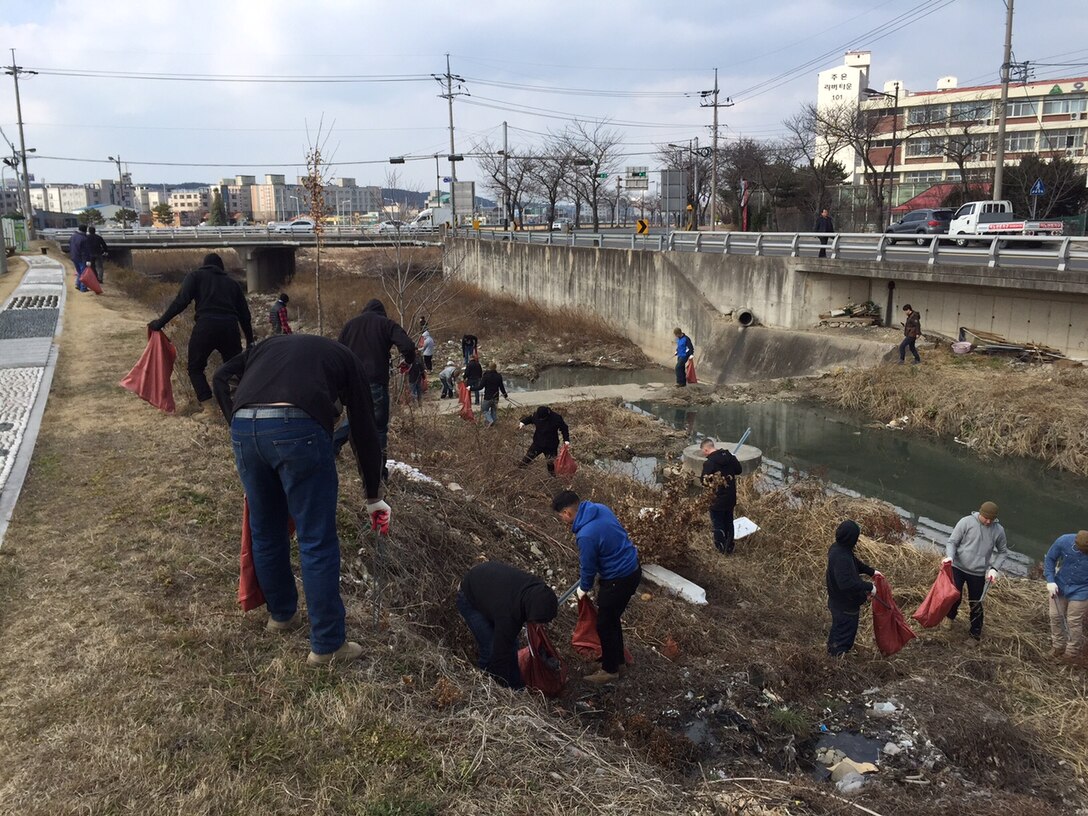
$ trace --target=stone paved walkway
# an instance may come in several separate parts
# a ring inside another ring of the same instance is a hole
[[[19,285],[0,309],[0,544],[9,523],[30,462],[55,369],[57,350],[54,340],[60,329],[60,318],[65,301],[64,269],[60,263],[47,257],[24,256],[28,269]]]

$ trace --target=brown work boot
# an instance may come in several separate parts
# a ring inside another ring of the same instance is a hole
[[[318,654],[311,651],[308,656],[307,661],[308,665],[317,667],[333,665],[340,665],[351,662],[359,658],[363,652],[362,646],[355,642],[347,641],[338,649],[332,653]]]
[[[620,677],[619,673],[611,673],[601,669],[592,674],[585,676],[584,680],[593,684],[602,685],[615,681]]]
[[[277,621],[270,616],[266,624],[266,630],[270,632],[286,634],[297,630],[304,625],[300,610],[295,613],[288,621]]]

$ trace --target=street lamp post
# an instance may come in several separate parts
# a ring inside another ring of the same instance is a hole
[[[869,88],[864,89],[864,93],[869,96],[881,96],[893,100],[893,113],[892,140],[890,162],[890,172],[888,184],[888,219],[887,224],[891,224],[892,216],[892,211],[894,207],[895,164],[897,145],[898,104],[900,85],[896,81],[893,86],[894,90],[893,95],[888,93]]]
[[[301,213],[300,205],[299,201],[299,197],[295,195],[289,195],[288,197],[293,200],[294,200],[296,208],[296,219],[300,217]]]
[[[124,182],[123,177],[120,153],[117,157],[109,156],[108,159],[117,165],[118,177],[118,185],[119,183],[118,194],[119,202],[122,219],[122,230],[127,229],[127,214],[125,211]]]
[[[693,139],[689,139],[687,149],[689,153],[691,170],[691,192],[689,198],[689,204],[692,208],[692,222],[698,229],[699,219],[698,190],[698,167],[696,157],[699,150],[698,141],[698,136]],[[669,143],[669,147],[675,148],[679,151],[684,150],[683,146]]]

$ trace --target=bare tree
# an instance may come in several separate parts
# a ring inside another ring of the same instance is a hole
[[[524,215],[526,199],[532,189],[533,171],[538,161],[537,157],[515,149],[510,149],[510,155],[506,157],[487,139],[475,144],[473,151],[478,165],[488,177],[486,188],[505,200],[504,218],[512,222],[515,209]]]
[[[545,142],[540,152],[526,168],[532,191],[541,197],[547,206],[547,222],[550,226],[555,221],[557,203],[563,191],[571,180],[572,160],[561,137],[552,134]]]
[[[967,166],[969,162],[977,161],[982,153],[989,152],[992,146],[992,135],[980,132],[992,115],[993,105],[992,100],[977,100],[953,103],[950,117],[943,125],[944,133],[939,137],[945,157],[956,165],[959,171],[962,197],[967,200],[971,192],[971,183],[982,180],[973,178]]]
[[[784,140],[784,150],[790,157],[798,172],[800,184],[798,196],[800,207],[811,215],[830,204],[830,189],[844,182],[847,173],[845,168],[834,157],[844,145],[834,134],[824,134],[823,139],[819,137],[814,109],[810,106],[783,122],[788,132]]]
[[[324,191],[329,181],[330,167],[324,152],[331,131],[324,131],[323,118],[319,121],[314,139],[309,139],[309,146],[306,153],[306,174],[301,181],[309,200],[309,213],[314,223],[315,241],[315,298],[318,322],[318,334],[323,334],[323,310],[321,298],[321,262],[326,212],[326,202]]]
[[[591,207],[594,231],[600,230],[600,215],[599,210],[602,198],[602,189],[608,184],[608,176],[618,170],[620,135],[601,122],[590,124],[577,121],[564,132],[563,141],[574,165],[572,185],[574,189],[576,203],[583,199]]]

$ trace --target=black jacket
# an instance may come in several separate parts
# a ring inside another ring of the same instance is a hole
[[[555,593],[540,578],[502,562],[490,561],[472,567],[462,580],[460,588],[469,604],[488,619],[494,626],[491,659],[485,669],[505,685],[516,687],[520,686],[516,660],[516,647],[519,634],[526,622],[546,623],[557,617],[558,603]]]
[[[331,437],[340,410],[337,402],[346,407],[360,474],[365,484],[368,498],[381,496],[380,481],[383,458],[373,413],[373,400],[366,375],[358,358],[343,346],[319,335],[291,334],[271,337],[251,347],[222,365],[214,374],[214,392],[221,409],[229,424],[236,409],[248,406],[287,403],[303,410],[324,427]],[[231,395],[231,384],[238,379],[237,391]]]
[[[569,430],[562,416],[546,406],[539,406],[534,414],[524,417],[519,421],[524,425],[534,424],[535,428],[531,447],[553,457],[558,452],[560,433],[564,441],[570,441]]]
[[[830,216],[821,216],[816,219],[814,226],[813,231],[819,233],[835,233],[835,228],[833,220]]]
[[[478,340],[477,336],[469,334],[465,334],[462,339],[461,344],[463,354],[471,355],[475,351],[478,346]]]
[[[701,478],[705,484],[708,477],[714,474],[720,474],[725,482],[716,488],[715,497],[710,507],[711,510],[718,511],[726,510],[731,511],[735,508],[737,497],[737,491],[735,477],[742,473],[742,468],[738,459],[729,450],[715,450],[707,458],[702,468]]]
[[[465,381],[470,383],[479,381],[482,379],[483,373],[482,367],[479,361],[471,359],[465,367],[464,376]]]
[[[195,299],[195,321],[214,319],[220,320],[231,319],[238,321],[249,345],[254,342],[251,314],[241,285],[229,277],[223,268],[208,264],[187,274],[182,283],[177,296],[158,320],[159,324],[164,325],[184,310]]]
[[[384,306],[380,300],[372,299],[367,303],[362,312],[344,325],[338,338],[339,342],[349,347],[362,362],[367,375],[371,383],[389,385],[390,348],[395,345],[400,351],[406,363],[410,366],[416,359],[416,348],[411,339],[399,324],[387,317]]]
[[[841,608],[859,608],[865,603],[872,590],[872,584],[862,580],[861,573],[873,577],[875,570],[857,558],[853,553],[860,534],[859,526],[850,519],[841,523],[836,531],[836,542],[829,548],[826,576],[826,583],[830,606]]]
[[[501,391],[503,397],[508,397],[504,384],[503,379],[500,372],[489,370],[482,375],[481,383],[484,399],[497,399]]]
[[[90,257],[96,259],[105,256],[108,252],[108,247],[104,239],[96,232],[94,235],[88,234],[86,248]]]

